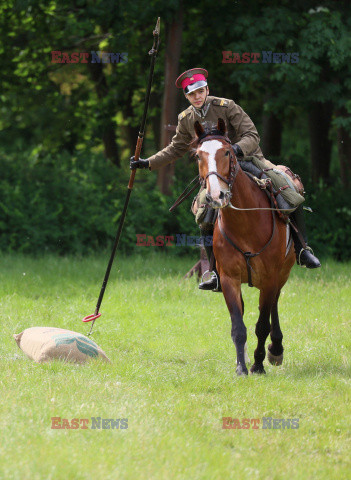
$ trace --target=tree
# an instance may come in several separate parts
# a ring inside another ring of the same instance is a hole
[[[166,25],[165,67],[165,75],[161,122],[160,128],[161,134],[161,149],[167,146],[170,142],[174,133],[173,127],[177,122],[177,101],[176,90],[174,84],[174,79],[178,76],[183,24],[183,9],[181,5],[180,8],[172,22]],[[170,164],[161,168],[158,173],[158,185],[162,193],[170,195],[170,187],[174,173],[174,165]]]

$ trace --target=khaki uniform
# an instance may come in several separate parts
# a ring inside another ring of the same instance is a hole
[[[227,130],[227,134],[232,143],[238,144],[243,152],[244,156],[253,155],[257,156],[260,160],[265,160],[259,145],[260,138],[253,122],[243,109],[232,100],[212,96],[208,96],[205,105],[202,110],[207,111],[204,117],[200,116],[192,105],[190,106],[178,116],[178,123],[175,135],[169,145],[154,155],[148,158],[150,167],[150,170],[155,170],[163,166],[173,162],[184,155],[189,149],[190,144],[195,137],[194,124],[197,119],[204,128],[209,127],[217,127],[217,122],[220,117],[225,120]],[[268,165],[271,163],[266,161]]]

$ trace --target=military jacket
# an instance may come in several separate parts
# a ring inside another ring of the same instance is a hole
[[[211,96],[208,96],[201,113],[191,105],[178,116],[178,123],[174,137],[169,145],[154,155],[148,158],[151,171],[173,162],[178,158],[182,157],[190,148],[190,144],[195,136],[194,124],[197,119],[202,124],[204,128],[209,127],[217,126],[218,119],[222,118],[225,122],[227,130],[227,134],[232,143],[237,143],[243,152],[244,156],[250,155],[254,155],[263,160],[265,160],[261,150],[259,146],[260,138],[253,122],[240,106],[236,104],[233,100]]]

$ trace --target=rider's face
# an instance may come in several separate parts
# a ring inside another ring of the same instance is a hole
[[[204,87],[202,87],[186,95],[185,95],[189,102],[196,108],[201,108],[209,92],[208,86]]]

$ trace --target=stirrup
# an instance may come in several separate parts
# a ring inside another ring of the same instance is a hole
[[[199,283],[204,283],[207,281],[208,281],[212,280],[213,276],[215,277],[216,281],[216,287],[211,290],[214,291],[218,291],[219,287],[219,279],[218,274],[214,271],[207,270],[202,274],[201,278],[201,282]],[[211,274],[211,278],[208,280],[204,280],[205,275],[207,274],[209,273]]]
[[[305,248],[301,248],[301,249],[298,256],[298,262],[297,262],[299,266],[306,268],[307,268],[306,265],[301,265],[301,254],[306,250],[310,251],[314,257],[314,253],[312,249],[312,248],[307,245],[306,246]]]
[[[299,266],[309,268],[309,269],[318,268],[321,266],[320,262],[318,258],[314,256],[313,251],[310,247],[306,246],[306,247],[301,249],[298,256],[297,261],[297,262]],[[302,261],[302,257],[305,252],[305,259],[303,264],[301,263]]]

